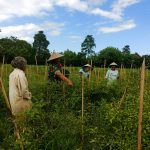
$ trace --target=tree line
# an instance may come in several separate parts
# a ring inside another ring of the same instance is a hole
[[[118,65],[122,65],[127,68],[134,67],[132,68],[140,67],[143,59],[144,57],[146,60],[146,64],[149,69],[150,67],[150,55],[145,55],[141,56],[137,53],[131,54],[131,50],[129,45],[125,45],[121,50],[115,47],[111,47],[111,46],[105,48],[96,53],[94,50],[96,48],[96,44],[94,39],[92,35],[87,35],[84,40],[81,44],[81,48],[80,52],[75,52],[74,50],[70,50],[68,49],[61,53],[64,55],[65,63],[66,66],[81,66],[92,61],[93,66],[95,66],[104,67],[102,66],[108,67],[111,62],[115,61]],[[36,64],[36,60],[39,65],[45,65],[46,61],[50,56],[50,52],[53,52],[48,49],[48,47],[50,43],[47,39],[46,36],[43,31],[39,31],[38,33],[34,35],[34,42],[31,44],[24,40],[21,40],[15,37],[11,37],[1,38],[0,41],[0,61],[1,63],[5,57],[5,63],[10,63],[12,59],[16,56],[21,56],[27,59],[28,64]]]

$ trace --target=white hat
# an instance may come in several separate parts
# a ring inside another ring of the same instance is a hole
[[[91,67],[92,69],[92,66],[88,64],[87,64],[82,67]]]
[[[62,57],[64,55],[54,52],[53,52],[48,60],[49,61]]]
[[[119,66],[114,62],[109,65],[110,66]]]

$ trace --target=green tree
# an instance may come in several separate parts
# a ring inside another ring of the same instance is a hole
[[[46,36],[43,31],[39,31],[34,37],[33,48],[35,52],[35,56],[36,56],[38,60],[38,64],[45,64],[46,59],[49,58],[49,54],[48,45],[51,43],[47,40]]]
[[[78,52],[76,60],[76,66],[82,66],[87,63],[86,54],[82,52]]]
[[[125,45],[123,48],[123,49],[122,53],[125,54],[130,54],[130,46],[129,45]]]
[[[132,66],[133,62],[132,57],[130,53],[130,46],[129,45],[125,45],[122,49],[122,62],[124,66],[124,67],[129,68]]]
[[[27,61],[32,60],[32,48],[31,44],[30,44],[23,40],[20,40],[15,37],[12,37],[8,38],[4,38],[0,39],[0,46],[1,44],[0,53],[0,54],[1,59],[4,55],[5,57],[5,62],[10,63],[12,59],[16,56],[21,56],[27,59]]]
[[[132,64],[133,67],[138,67],[139,68],[141,66],[142,62],[142,57],[137,53],[133,53],[135,54],[131,54]]]
[[[122,56],[121,52],[118,48],[112,47],[108,47],[100,51],[100,53],[98,55],[99,64],[100,66],[104,65],[104,62],[106,62],[106,66],[109,66],[110,63],[115,62],[118,64],[122,63],[121,62]]]
[[[65,51],[64,52],[64,57],[66,65],[69,66],[71,65],[74,66],[76,65],[76,60],[77,56],[76,53],[68,49]]]
[[[93,50],[95,46],[96,48],[96,45],[94,39],[92,35],[87,35],[85,39],[81,45],[81,52],[86,54],[87,57],[91,57],[92,55],[93,53],[94,55],[94,50]]]
[[[150,68],[150,55],[143,55],[142,57],[142,61],[145,57],[145,59],[146,66],[149,70]]]

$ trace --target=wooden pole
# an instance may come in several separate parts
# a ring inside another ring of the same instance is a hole
[[[91,78],[92,72],[92,68],[90,68],[90,72],[89,79],[89,89],[90,87]],[[91,59],[91,64],[90,64],[92,67],[92,61]]]
[[[46,58],[45,69],[44,81],[46,81],[48,73],[47,71],[48,71],[47,63],[47,59]]]
[[[105,78],[106,66],[106,58],[104,61],[104,78]]]
[[[100,68],[98,68],[98,72],[97,81],[97,86],[99,84],[100,78]]]
[[[64,63],[63,70],[63,74],[65,77],[65,60],[64,58]],[[63,94],[65,97],[65,84],[63,84]]]
[[[36,67],[37,71],[37,76],[38,74],[38,64],[37,57],[37,53],[35,56]]]
[[[6,103],[7,107],[10,111],[11,113],[11,107],[6,93],[2,80],[1,76],[0,78],[0,87],[1,85],[3,95]]]
[[[3,67],[4,68],[5,59],[5,55],[3,55],[3,62],[1,68],[1,79],[3,75],[3,69],[4,71]]]
[[[81,110],[82,108],[81,114],[82,112],[81,116],[82,122],[82,144],[84,140],[84,76],[82,74],[82,107]]]
[[[121,62],[120,74],[120,80],[123,80],[123,64]]]
[[[145,78],[145,60],[144,58],[141,69],[141,74],[140,87],[140,91],[139,102],[139,106],[138,121],[138,143],[137,150],[141,150],[141,149],[142,145],[141,147],[142,133],[142,118],[143,108],[143,104],[144,90],[144,84],[145,80],[144,82]]]
[[[10,103],[6,93],[6,91],[3,84],[1,77],[0,78],[0,85],[2,89],[3,97],[4,95],[5,102],[7,106],[7,107],[11,113],[13,122],[16,135],[17,139],[20,140],[21,139],[18,127],[16,122],[15,119],[13,119],[12,111]],[[25,150],[24,149],[22,142],[21,141],[20,146],[21,150]]]

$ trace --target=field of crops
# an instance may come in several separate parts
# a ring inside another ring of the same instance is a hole
[[[5,150],[16,150],[20,149],[20,145],[23,145],[24,149],[29,150],[107,150],[133,150],[137,149],[138,114],[138,103],[140,91],[140,69],[120,69],[120,79],[117,84],[108,87],[104,77],[107,69],[101,68],[95,68],[92,72],[90,80],[84,79],[84,83],[78,75],[79,68],[73,67],[67,68],[71,72],[70,77],[74,84],[74,88],[70,88],[63,84],[57,86],[57,90],[53,87],[57,85],[54,85],[49,84],[47,80],[47,68],[44,66],[38,66],[38,73],[36,66],[28,66],[26,73],[29,84],[29,88],[33,96],[32,100],[34,104],[33,109],[27,112],[27,115],[19,125],[21,139],[17,141],[14,135],[14,126],[12,122],[11,116],[8,111],[1,91],[0,92],[0,149]],[[150,150],[150,75],[150,71],[146,69],[145,78],[145,85],[143,109],[142,136],[142,150]],[[12,68],[8,65],[3,66],[3,75],[2,77],[5,88],[8,94],[8,78]]]

